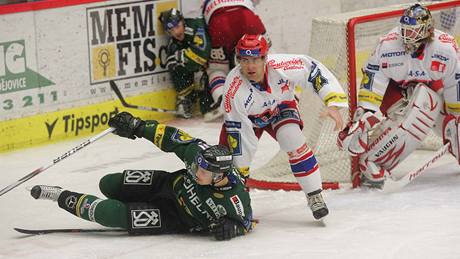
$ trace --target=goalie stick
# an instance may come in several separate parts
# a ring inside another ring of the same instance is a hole
[[[128,104],[122,95],[121,92],[116,84],[113,80],[111,80],[109,81],[111,89],[113,90],[124,107],[136,109],[151,111],[158,112],[169,113],[173,114],[177,114],[177,111],[175,110],[164,109],[152,107],[141,106],[130,104]]]
[[[450,147],[450,143],[449,143],[447,144],[446,144],[434,154],[434,156],[420,167],[414,170],[410,171],[402,177],[398,179],[394,179],[393,177],[388,178],[385,182],[383,189],[384,192],[390,192],[398,190],[403,187],[405,186],[424,173],[428,167],[432,165],[434,163],[445,154],[447,153]]]
[[[49,168],[68,157],[74,154],[85,147],[106,135],[114,131],[116,129],[112,128],[110,128],[89,139],[70,150],[58,157],[53,160],[48,164],[37,169],[20,179],[4,188],[0,191],[0,196],[1,196],[6,193],[23,183],[37,175],[43,172]]]
[[[126,232],[127,234],[127,230],[123,229],[114,229],[107,228],[93,229],[83,229],[79,228],[67,229],[48,229],[34,230],[30,229],[14,228],[17,232],[24,234],[33,235],[40,235],[58,233],[85,233],[106,232]]]

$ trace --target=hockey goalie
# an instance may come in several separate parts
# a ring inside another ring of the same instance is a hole
[[[458,120],[460,113],[460,71],[458,47],[453,37],[434,28],[433,19],[429,10],[420,4],[415,4],[406,9],[400,20],[400,25],[381,38],[376,48],[362,69],[363,77],[358,96],[358,106],[353,119],[339,135],[337,144],[339,148],[359,157],[359,169],[362,187],[382,188],[386,177],[391,176],[391,172],[420,145],[433,128],[438,135],[442,135],[444,144],[450,143],[449,152],[459,161],[458,141]]]

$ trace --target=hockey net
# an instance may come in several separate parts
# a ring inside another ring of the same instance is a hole
[[[399,19],[403,12],[410,4],[403,4],[374,9],[369,9],[323,17],[313,19],[311,39],[309,55],[320,61],[328,67],[339,80],[349,98],[349,109],[341,111],[345,123],[349,119],[349,115],[353,113],[356,108],[356,100],[357,92],[362,76],[361,67],[375,47],[379,38],[399,24]],[[320,99],[305,91],[300,97],[300,109],[305,126],[303,132],[307,139],[307,143],[314,152],[319,164],[324,188],[330,188],[335,189],[344,186],[351,186],[356,187],[360,183],[356,171],[357,161],[353,159],[346,153],[338,150],[336,146],[337,131],[335,133],[333,120],[320,118],[319,113],[325,109]],[[253,188],[270,189],[301,190],[291,172],[286,152],[280,151],[270,162],[252,172],[247,184]],[[460,35],[460,12],[457,18],[457,10],[460,5],[460,1],[450,1],[433,4],[432,2],[422,3],[431,10],[435,23],[435,27],[454,36],[458,42]],[[441,139],[432,133],[425,141],[421,148],[435,150],[442,146]]]

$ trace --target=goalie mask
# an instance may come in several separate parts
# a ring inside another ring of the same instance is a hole
[[[179,10],[173,8],[169,10],[161,12],[159,19],[161,22],[165,31],[168,31],[177,26],[184,18]]]
[[[400,20],[401,37],[405,46],[406,52],[411,53],[415,52],[419,48],[421,44],[427,42],[431,39],[434,29],[434,24],[432,16],[429,10],[425,7],[419,4],[416,4],[411,6],[405,10],[403,15]]]
[[[228,148],[222,145],[214,145],[216,146],[211,146],[205,149],[196,156],[195,161],[196,166],[193,171],[192,177],[196,180],[197,179],[196,174],[198,167],[200,167],[208,171],[212,172],[212,177],[213,183],[219,182],[233,170],[233,160],[232,153],[228,149]]]

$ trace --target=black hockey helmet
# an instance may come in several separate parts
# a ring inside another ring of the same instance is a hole
[[[175,8],[171,8],[170,10],[164,11],[160,13],[159,19],[162,24],[165,31],[167,31],[173,28],[179,24],[179,22],[183,20],[184,18],[180,11]]]
[[[232,154],[226,146],[220,145],[215,145],[207,148],[200,152],[196,157],[196,164],[200,167],[213,173],[213,181],[218,182],[232,171],[233,167],[233,159]]]

